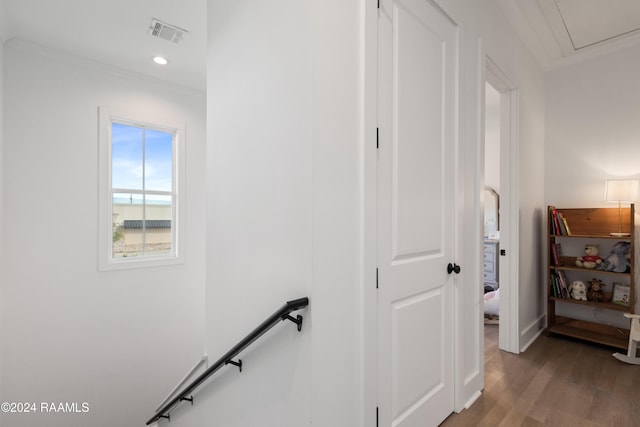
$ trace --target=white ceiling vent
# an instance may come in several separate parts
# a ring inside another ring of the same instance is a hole
[[[151,23],[149,30],[149,34],[154,37],[157,37],[177,44],[181,42],[184,36],[184,35],[189,32],[185,30],[173,25],[168,24],[154,18]]]

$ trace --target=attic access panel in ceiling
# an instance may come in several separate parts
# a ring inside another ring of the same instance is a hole
[[[640,33],[640,0],[554,0],[557,12],[560,16],[564,28],[574,50],[576,50]]]

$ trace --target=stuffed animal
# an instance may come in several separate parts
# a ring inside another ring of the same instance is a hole
[[[570,294],[573,299],[587,301],[586,291],[587,293],[587,285],[582,281],[577,280],[577,281],[572,282],[569,288]]]
[[[604,284],[601,280],[593,278],[589,283],[589,289],[586,296],[589,301],[601,302],[604,301],[604,297],[603,290]]]
[[[584,249],[585,255],[577,258],[575,264],[579,267],[585,268],[592,269],[602,263],[602,258],[598,255],[599,251],[599,246],[594,244],[586,244]]]
[[[629,265],[631,243],[626,241],[620,241],[615,244],[611,250],[611,253],[597,268],[607,271],[620,272],[628,272],[630,269],[630,263]]]

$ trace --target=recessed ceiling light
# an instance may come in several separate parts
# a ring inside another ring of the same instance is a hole
[[[155,56],[152,58],[155,63],[161,65],[167,65],[169,61],[165,58],[161,56]]]

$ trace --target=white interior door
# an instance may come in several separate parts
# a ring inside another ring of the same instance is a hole
[[[454,210],[455,82],[456,29],[454,24],[427,0],[382,0],[379,12],[379,133],[377,257],[378,271],[378,412],[379,426],[420,427],[436,426],[454,410],[453,359],[453,275],[447,272],[447,265],[454,262],[453,253],[455,214]]]

